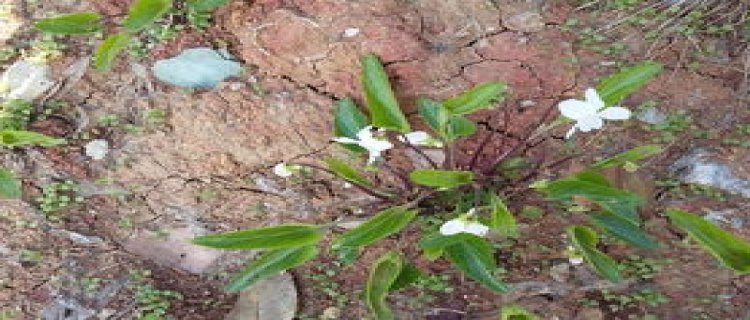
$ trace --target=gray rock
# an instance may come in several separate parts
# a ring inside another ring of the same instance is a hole
[[[656,108],[650,107],[642,111],[637,114],[637,119],[645,123],[654,125],[663,123],[667,120],[667,115],[663,113]]]
[[[213,88],[220,82],[229,77],[239,75],[243,70],[242,65],[236,61],[230,60],[223,54],[210,48],[192,48],[184,51],[177,56],[173,58],[157,61],[153,67],[153,71],[156,78],[167,83],[181,87],[190,88]]]
[[[85,307],[80,302],[73,299],[65,298],[59,298],[55,300],[43,310],[41,317],[42,320],[87,320],[94,316],[97,313]]]
[[[30,101],[40,97],[49,89],[54,85],[54,81],[50,79],[50,68],[46,64],[34,62],[26,60],[19,60],[9,67],[4,73],[0,82],[0,88],[4,89],[0,93],[6,99],[20,99]]]
[[[297,305],[297,291],[292,277],[287,273],[283,273],[260,281],[254,285],[240,293],[237,303],[230,313],[225,318],[225,320],[289,320],[293,319],[296,313]]]
[[[669,169],[677,175],[682,182],[687,183],[693,183],[707,185],[723,190],[730,193],[739,194],[750,199],[750,179],[739,175],[739,169],[734,169],[730,163],[714,157],[709,151],[701,149],[697,149],[690,152],[676,161]]]

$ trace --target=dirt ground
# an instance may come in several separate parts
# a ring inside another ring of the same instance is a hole
[[[750,150],[723,141],[734,135],[736,125],[749,124],[747,72],[750,55],[742,36],[670,37],[652,46],[637,29],[622,27],[609,35],[626,43],[628,49],[615,55],[599,52],[576,36],[583,27],[617,20],[616,12],[581,8],[568,1],[402,0],[353,1],[345,0],[237,0],[215,12],[207,31],[187,30],[154,47],[145,59],[124,58],[110,74],[90,71],[70,90],[52,98],[64,104],[50,117],[35,119],[31,129],[70,140],[64,147],[0,150],[0,163],[23,177],[24,200],[0,200],[0,319],[38,319],[44,311],[47,319],[137,319],[144,305],[137,298],[144,285],[182,295],[169,301],[168,316],[174,319],[223,319],[238,298],[221,291],[231,273],[238,270],[252,253],[222,254],[186,243],[197,234],[293,222],[325,223],[342,218],[364,217],[372,211],[374,200],[322,175],[303,181],[282,181],[269,172],[279,161],[314,161],[342,150],[330,145],[333,101],[350,95],[361,102],[358,58],[369,51],[380,55],[404,106],[413,112],[417,96],[446,98],[477,83],[492,80],[506,81],[512,92],[499,108],[475,115],[483,127],[476,139],[463,143],[463,159],[490,129],[520,132],[535,122],[546,109],[564,98],[573,97],[628,62],[652,59],[666,64],[665,71],[645,89],[625,102],[632,109],[654,100],[660,112],[675,116],[676,129],[655,130],[636,120],[582,138],[595,154],[566,165],[565,170],[649,142],[660,142],[669,131],[666,150],[635,173],[617,176],[617,183],[648,195],[649,203],[643,212],[650,232],[668,246],[653,252],[641,251],[611,242],[606,251],[624,261],[634,255],[664,266],[642,278],[635,273],[622,285],[603,284],[588,268],[567,266],[565,228],[574,217],[545,201],[541,195],[520,195],[510,200],[514,213],[535,205],[545,212],[539,215],[518,215],[522,237],[503,244],[496,254],[505,280],[517,289],[508,295],[497,296],[459,275],[446,263],[417,260],[416,265],[434,274],[433,283],[395,293],[390,299],[402,319],[496,319],[500,306],[516,302],[546,319],[750,319],[750,277],[728,271],[669,226],[661,212],[667,207],[680,207],[697,213],[730,210],[742,221],[750,221],[748,199],[738,195],[701,192],[684,185],[675,186],[657,183],[671,179],[667,168],[690,149],[707,148],[750,180]],[[366,251],[357,265],[342,267],[327,253],[292,272],[299,292],[299,319],[365,319],[369,317],[360,296],[369,263],[390,248],[418,240],[419,227],[410,227],[400,239],[390,239]],[[188,92],[163,84],[141,71],[157,59],[174,56],[184,49],[197,46],[224,47],[246,65],[247,72],[210,90]],[[110,15],[124,14],[129,1],[60,1],[15,1],[23,25],[8,43],[19,46],[36,35],[27,28],[35,18],[79,10],[95,10]],[[80,185],[84,201],[57,213],[57,219],[45,219],[34,202],[48,183],[71,180]],[[56,74],[91,51],[80,38],[63,38],[69,45],[53,63]],[[97,138],[108,140],[112,149],[104,161],[95,161],[83,155],[83,144]],[[540,149],[540,154],[560,151],[563,131]],[[750,240],[750,224],[726,228]],[[645,290],[661,294],[658,298],[631,298]],[[144,115],[155,109],[166,115],[157,121]],[[73,318],[75,310],[91,311],[85,317]],[[49,315],[56,305],[65,305],[57,315]],[[118,124],[99,121],[115,115]],[[696,54],[702,47],[711,47],[710,54]],[[503,124],[504,109],[513,121]]]

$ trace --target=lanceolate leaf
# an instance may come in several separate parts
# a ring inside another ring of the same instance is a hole
[[[659,74],[661,73],[663,67],[661,64],[650,61],[646,61],[634,66],[622,70],[602,80],[596,87],[598,93],[607,106],[615,105],[628,95],[636,91],[649,82]]]
[[[135,0],[131,5],[127,16],[122,24],[125,29],[132,32],[137,32],[151,24],[157,20],[167,12],[172,6],[172,0]]]
[[[22,192],[21,190],[21,186],[19,182],[10,171],[0,167],[0,198],[19,198]]]
[[[473,173],[469,171],[453,171],[445,170],[423,169],[418,169],[411,172],[409,176],[412,181],[418,184],[426,186],[444,189],[454,188],[463,185],[471,183],[474,177]]]
[[[393,92],[387,75],[380,61],[375,55],[370,54],[363,57],[362,62],[362,80],[365,93],[365,96],[372,120],[372,124],[377,127],[391,129],[405,133],[411,132],[410,127],[405,116],[400,108]]]
[[[510,291],[509,287],[497,279],[493,274],[496,268],[494,259],[492,246],[484,240],[478,237],[468,237],[445,248],[446,257],[460,270],[473,279],[494,292],[503,293]]]
[[[616,262],[611,258],[596,248],[598,242],[598,238],[595,232],[588,227],[580,226],[573,226],[568,229],[568,234],[574,247],[582,254],[584,258],[593,268],[598,274],[612,282],[620,282],[622,279]]]
[[[700,217],[687,212],[675,209],[668,209],[667,214],[674,225],[686,232],[702,246],[719,260],[726,266],[742,274],[750,273],[750,243],[720,228]]]
[[[319,226],[302,224],[289,224],[283,225],[218,234],[196,237],[192,242],[199,245],[215,248],[224,249],[273,249],[311,245],[317,243],[322,237],[322,233]]]
[[[404,263],[402,268],[397,277],[389,289],[391,291],[399,290],[408,286],[416,282],[422,275],[422,273],[417,267],[410,263]]]
[[[228,3],[229,0],[188,0],[187,2],[188,6],[196,11],[201,12],[209,12],[214,10]]]
[[[390,320],[395,319],[393,314],[386,302],[387,295],[401,271],[402,267],[401,259],[397,253],[393,252],[388,252],[377,260],[371,268],[365,291],[365,298],[368,306],[374,314],[377,320]]]
[[[590,215],[590,219],[598,226],[619,239],[620,239],[633,245],[645,249],[655,249],[659,247],[659,244],[645,233],[642,229],[631,221],[623,218],[610,212],[606,211],[604,212]]]
[[[46,19],[43,19],[35,23],[35,27],[47,33],[68,35],[85,34],[99,31],[103,28],[100,23],[101,17],[99,14],[92,12],[81,12],[79,13],[68,14]]]
[[[465,233],[461,233],[454,235],[446,236],[439,233],[437,233],[426,236],[420,240],[419,245],[424,251],[425,256],[430,260],[433,261],[442,256],[443,252],[445,248],[451,245],[469,238],[473,237],[473,235]]]
[[[432,130],[444,138],[445,130],[446,125],[450,116],[447,110],[443,107],[441,103],[431,99],[422,97],[417,100],[418,112],[423,119],[432,129]]]
[[[602,160],[590,166],[593,169],[601,169],[623,165],[628,162],[632,162],[639,161],[660,153],[664,149],[659,145],[652,145],[645,145],[634,148],[616,155],[610,158]]]
[[[357,227],[346,232],[337,238],[333,243],[333,248],[344,247],[359,247],[366,246],[397,232],[406,227],[411,220],[416,216],[418,210],[408,210],[403,207],[393,207],[382,211],[372,218]]]
[[[468,114],[481,109],[491,106],[493,103],[502,101],[502,94],[507,90],[507,86],[500,82],[489,82],[478,85],[455,97],[443,101],[443,104],[447,110],[456,115]]]
[[[604,208],[618,215],[635,223],[640,223],[641,220],[637,212],[637,208],[643,201],[639,196],[633,193],[610,187],[601,184],[601,181],[593,182],[594,176],[586,176],[586,180],[578,180],[574,178],[563,179],[549,183],[539,190],[548,195],[551,199],[566,201],[572,201],[574,196],[578,196],[586,198],[598,204]]]
[[[109,36],[100,44],[95,53],[94,58],[94,65],[97,70],[102,71],[109,71],[111,68],[114,61],[117,57],[127,46],[132,37],[129,34],[122,33],[118,34],[114,34]]]
[[[471,136],[476,132],[477,128],[475,123],[468,119],[462,116],[454,115],[449,118],[447,128],[447,140],[452,141],[464,137]]]
[[[340,177],[348,181],[362,185],[368,186],[373,185],[365,177],[360,174],[353,168],[344,162],[340,160],[333,158],[329,158],[324,161],[329,169],[335,173]]]
[[[304,247],[296,247],[273,250],[265,253],[251,263],[231,281],[226,290],[229,292],[237,292],[241,291],[257,282],[257,281],[276,274],[283,271],[296,267],[314,258],[318,254],[319,250],[314,246],[306,246]]]
[[[491,198],[492,212],[490,222],[490,226],[499,233],[507,237],[514,238],[519,236],[517,223],[514,217],[501,198],[493,194]]]
[[[334,116],[334,132],[337,137],[346,137],[356,139],[358,132],[369,124],[367,116],[358,109],[354,101],[349,98],[337,101]],[[366,151],[365,149],[356,145],[346,144],[341,144],[343,147],[356,152],[362,152]]]
[[[38,133],[30,131],[8,130],[0,131],[0,146],[9,146],[11,147],[29,145],[52,146],[64,144],[66,140],[51,137]]]
[[[518,305],[507,305],[502,307],[501,312],[500,320],[536,320],[540,319],[537,316]]]

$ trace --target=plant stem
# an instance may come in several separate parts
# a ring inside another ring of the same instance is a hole
[[[374,189],[356,182],[345,179],[347,182],[352,184],[353,186],[367,194],[384,200],[393,200],[394,195],[380,191]],[[337,177],[341,177],[333,171],[323,167],[317,165],[305,163],[290,163],[290,165],[296,165],[308,167],[317,170],[325,172]]]

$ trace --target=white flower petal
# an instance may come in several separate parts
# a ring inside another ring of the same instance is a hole
[[[559,103],[558,107],[562,115],[573,120],[577,120],[588,117],[592,115],[595,115],[598,109],[595,105],[583,101],[572,99],[568,99],[570,100],[565,100]]]
[[[336,137],[332,139],[333,141],[346,144],[359,144],[359,140],[351,139],[353,138],[343,137]]]
[[[293,175],[293,173],[286,164],[282,162],[283,163],[279,163],[273,167],[273,173],[277,175],[277,176],[284,177],[284,178],[289,177]]]
[[[599,95],[596,90],[592,88],[588,88],[585,92],[585,96],[586,102],[595,106],[597,111],[605,107],[605,103],[604,102]]]
[[[631,118],[631,111],[625,108],[621,107],[614,106],[616,107],[612,107],[606,108],[598,113],[598,116],[604,119],[609,120],[625,120]]]
[[[584,132],[588,132],[594,129],[599,129],[603,126],[603,122],[601,118],[600,119],[597,115],[593,115],[582,119],[579,119],[576,124],[576,126],[580,131]]]
[[[366,126],[357,133],[357,138],[360,140],[371,140],[373,139],[373,135],[372,131],[373,127],[371,126]]]
[[[471,222],[466,224],[464,228],[464,232],[473,234],[482,237],[486,235],[489,230],[490,229],[486,226],[480,223],[476,222]]]
[[[458,219],[454,219],[446,222],[441,226],[439,232],[443,235],[454,235],[459,233],[464,232],[465,226],[465,222],[462,220]]]
[[[408,142],[409,144],[416,145],[422,145],[427,144],[431,137],[429,134],[423,131],[413,131],[415,132],[411,132],[404,135],[406,138],[399,136],[399,140],[403,142]]]

